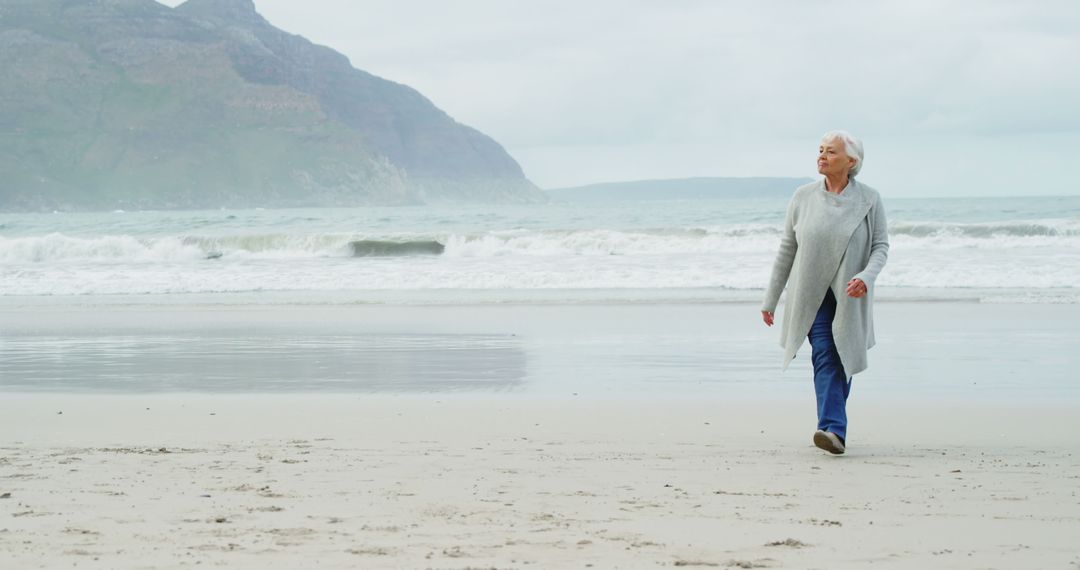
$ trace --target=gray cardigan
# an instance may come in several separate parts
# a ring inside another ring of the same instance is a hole
[[[875,280],[886,262],[889,246],[885,213],[879,192],[852,179],[840,195],[827,192],[824,180],[800,187],[795,191],[788,208],[780,247],[766,292],[762,311],[775,312],[782,291],[788,286],[781,330],[781,346],[784,350],[783,366],[785,370],[806,338],[827,290],[831,287],[838,303],[833,323],[834,340],[846,374],[850,377],[867,368],[867,350],[875,344],[872,309]],[[853,278],[860,278],[867,285],[867,294],[860,298],[848,297],[845,284]]]

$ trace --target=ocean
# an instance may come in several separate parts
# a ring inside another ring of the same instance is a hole
[[[778,246],[786,201],[744,199],[516,206],[23,214],[0,214],[0,392],[147,393],[511,393],[561,395],[682,395],[720,398],[811,397],[809,360],[801,353],[787,372],[781,372],[777,329],[764,327],[757,307]],[[870,353],[871,368],[855,380],[860,398],[1033,399],[1080,400],[1075,352],[1080,336],[1080,198],[886,199],[892,246],[888,263],[878,282],[875,322],[878,344]]]
[[[24,214],[0,214],[0,305],[135,303],[168,303],[210,298],[219,303],[441,303],[618,301],[622,302],[757,301],[771,269],[786,205],[782,200],[737,199],[497,206],[184,211]],[[889,261],[878,282],[878,300],[1078,303],[1080,295],[1080,197],[886,199],[892,245]]]

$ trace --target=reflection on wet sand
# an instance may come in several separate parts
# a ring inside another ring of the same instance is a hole
[[[447,334],[371,334],[323,336],[260,335],[256,336],[185,336],[152,334],[136,336],[21,336],[4,340],[1,386],[8,390],[81,392],[88,391],[124,392],[367,391],[447,391],[468,390],[505,391],[521,384],[526,372],[526,356],[517,339],[509,335]]]

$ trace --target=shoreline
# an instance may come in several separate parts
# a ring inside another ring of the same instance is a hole
[[[812,375],[808,360],[801,354],[787,371],[782,370],[777,328],[764,327],[756,306],[744,304],[591,304],[563,305],[392,305],[304,306],[288,305],[65,307],[0,310],[0,393],[22,392],[187,393],[517,393],[545,396],[689,395],[707,398],[772,396],[786,392],[803,394]],[[1080,401],[1074,346],[1080,345],[1080,305],[882,303],[876,310],[877,346],[870,351],[870,368],[854,380],[853,399],[887,399],[908,396],[952,401],[1047,400]]]
[[[238,291],[234,292],[50,295],[35,296],[9,295],[0,296],[0,311],[25,309],[125,307],[216,306],[396,306],[581,305],[760,304],[764,289],[687,288],[647,289],[625,289],[433,289],[399,290],[297,291]],[[881,287],[876,292],[875,303],[907,303],[1049,304],[1080,304],[1080,288],[1053,288],[1034,290],[1023,288],[909,288]]]

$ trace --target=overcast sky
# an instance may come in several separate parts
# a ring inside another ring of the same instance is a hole
[[[1080,194],[1080,2],[1073,0],[1020,2],[1007,0],[963,1],[917,0],[888,1],[556,0],[254,0],[260,13],[276,26],[342,52],[360,69],[414,87],[457,120],[492,136],[520,162],[529,178],[546,188],[608,181],[701,176],[816,176],[814,162],[820,133],[833,128],[847,129],[864,139],[867,155],[861,179],[891,196]]]

